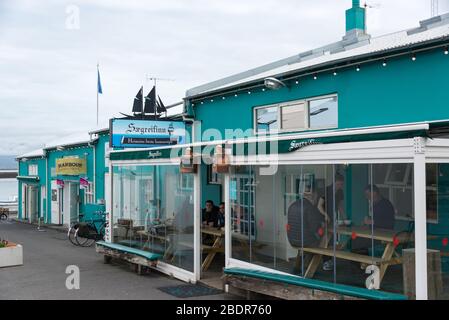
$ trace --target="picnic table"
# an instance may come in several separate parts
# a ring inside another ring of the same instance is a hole
[[[350,236],[353,238],[361,238],[377,240],[386,246],[381,257],[360,254],[342,250],[346,246],[338,246],[335,251],[328,246],[331,238],[332,230],[323,236],[318,247],[310,247],[298,248],[298,256],[296,262],[297,268],[299,265],[299,255],[303,252],[314,254],[305,272],[304,277],[308,278],[312,278],[321,262],[322,256],[328,256],[351,261],[358,262],[365,265],[376,265],[380,267],[380,281],[382,281],[387,269],[390,265],[401,264],[403,259],[396,254],[395,249],[397,245],[409,241],[411,234],[404,232],[398,234],[395,230],[377,229],[372,230],[370,226],[355,226],[351,227],[345,226],[340,226],[336,228],[336,234]]]
[[[202,226],[201,230],[202,234],[210,235],[214,238],[212,246],[202,245],[202,250],[208,252],[208,254],[202,264],[202,271],[206,271],[209,267],[217,253],[224,253],[224,245],[223,241],[225,234],[224,228],[219,229],[215,227],[206,226]]]

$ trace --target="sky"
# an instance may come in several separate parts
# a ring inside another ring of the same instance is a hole
[[[345,10],[351,6],[352,0],[126,0],[0,0],[0,155],[17,155],[36,149],[57,138],[96,128],[97,74],[97,63],[99,63],[103,93],[99,98],[100,114],[98,127],[107,127],[109,118],[120,116],[119,112],[130,113],[135,94],[143,84],[146,93],[151,89],[153,82],[147,78],[155,77],[162,78],[157,84],[157,91],[166,105],[181,102],[187,89],[233,74],[340,40],[345,32]],[[430,0],[366,0],[369,5],[367,23],[368,33],[377,36],[418,26],[419,21],[430,17]]]

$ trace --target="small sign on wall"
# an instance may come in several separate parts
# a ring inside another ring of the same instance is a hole
[[[56,175],[76,175],[87,174],[86,161],[85,159],[73,158],[59,158],[61,159],[56,159]]]
[[[147,148],[165,146],[184,144],[186,141],[186,130],[184,122],[180,121],[147,120],[111,119],[110,126],[110,146],[114,148]]]

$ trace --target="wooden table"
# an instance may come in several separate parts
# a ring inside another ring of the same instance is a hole
[[[372,230],[370,226],[357,226],[351,227],[341,226],[337,228],[337,234],[351,236],[355,235],[358,238],[372,239],[380,241],[386,245],[381,258],[344,251],[338,248],[335,252],[332,248],[328,249],[332,231],[329,231],[329,235],[323,237],[318,247],[314,247],[298,248],[298,256],[301,251],[314,254],[310,263],[309,264],[304,276],[309,278],[313,277],[321,261],[322,256],[327,256],[334,257],[341,259],[353,261],[368,265],[374,264],[380,266],[380,281],[382,281],[388,266],[402,263],[402,259],[399,257],[394,257],[396,244],[403,243],[409,241],[411,235],[407,233],[398,233],[392,230],[380,229],[376,229]]]
[[[208,254],[202,264],[202,271],[206,271],[209,267],[213,260],[216,254],[220,252],[224,252],[224,248],[223,241],[225,235],[225,231],[221,228],[219,229],[215,227],[203,226],[202,225],[201,230],[202,234],[211,235],[214,239],[213,246],[202,245],[202,251],[208,251]]]

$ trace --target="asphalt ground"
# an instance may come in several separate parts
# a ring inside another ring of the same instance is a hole
[[[0,238],[8,240],[23,245],[24,255],[24,262],[23,266],[0,268],[0,300],[16,299],[75,300],[83,299],[90,300],[95,299],[118,300],[174,300],[178,298],[160,291],[158,287],[181,285],[185,283],[154,270],[143,275],[139,275],[133,272],[129,264],[117,262],[110,264],[104,264],[102,255],[96,253],[94,247],[83,248],[72,245],[67,239],[66,234],[55,230],[48,229],[44,232],[39,232],[35,226],[9,220],[0,222]],[[67,289],[66,280],[69,275],[65,273],[68,265],[77,265],[80,271],[80,289]],[[224,292],[220,294],[187,298],[194,300],[226,300],[236,298]]]

